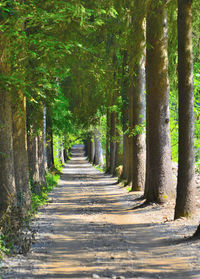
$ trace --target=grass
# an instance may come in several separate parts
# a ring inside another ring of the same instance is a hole
[[[131,186],[127,186],[127,188],[126,188],[128,192],[131,192],[132,191],[132,187]]]
[[[10,250],[8,244],[6,242],[6,237],[4,235],[0,235],[0,259],[3,259],[3,254],[8,254]]]
[[[102,166],[98,165],[93,165],[93,167],[103,173],[104,172],[104,168],[103,170]]]
[[[38,208],[42,205],[46,204],[48,201],[48,193],[52,191],[53,189],[57,184],[60,177],[60,175],[55,173],[57,172],[55,170],[51,172],[48,172],[46,175],[46,180],[47,186],[43,187],[42,186],[41,192],[40,194],[32,193],[31,194],[31,204],[32,210],[35,214],[37,212]]]
[[[33,215],[37,213],[39,207],[47,203],[48,201],[48,193],[52,191],[54,187],[56,187],[58,183],[58,181],[60,177],[60,170],[54,169],[53,170],[47,173],[46,176],[46,182],[47,186],[43,187],[42,188],[40,194],[37,194],[32,192],[31,195],[31,209],[28,213],[28,215],[24,221],[24,223],[28,224],[33,216]],[[11,252],[13,247],[13,240],[8,238],[9,233],[4,234],[0,232],[0,259],[2,259],[4,254],[5,255],[10,255]],[[12,230],[11,233],[13,233]]]

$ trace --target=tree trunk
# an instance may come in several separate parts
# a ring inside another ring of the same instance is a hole
[[[100,138],[100,134],[98,130],[96,128],[95,130],[94,136],[95,152],[95,165],[98,165],[103,166],[103,156],[101,143]]]
[[[87,148],[87,156],[90,162],[91,147],[91,138],[89,137],[86,142],[87,146],[86,150]]]
[[[23,216],[27,216],[27,210],[30,208],[31,204],[29,184],[28,156],[27,149],[27,143],[26,120],[26,100],[21,91],[17,91],[14,96],[14,103],[12,106],[13,133],[13,148],[14,162],[15,182],[17,195],[17,199],[18,207]]]
[[[145,135],[143,129],[144,122],[145,116],[145,30],[144,17],[134,24],[136,24],[135,28],[137,29],[135,33],[138,34],[137,39],[137,50],[140,54],[138,61],[136,59],[135,63],[133,81],[133,105],[132,103],[133,109],[133,149],[132,182],[132,190],[138,191],[144,190],[145,181],[146,161],[146,152]]]
[[[27,140],[28,146],[28,153],[29,171],[30,179],[31,181],[32,191],[38,194],[40,194],[41,190],[40,184],[39,167],[38,161],[39,163],[38,156],[39,152],[38,151],[38,136],[33,132],[33,128],[30,128],[29,131]]]
[[[116,146],[116,138],[115,140],[116,136],[116,112],[114,111],[112,111],[110,117],[110,173],[113,174],[114,174],[115,170],[115,162]]]
[[[62,165],[66,164],[65,163],[64,156],[64,147],[63,142],[63,138],[62,136],[59,140],[59,144],[60,142],[59,147],[59,158]]]
[[[193,87],[193,69],[192,46],[192,1],[180,0],[178,2],[178,81],[179,103],[179,151],[178,170],[177,193],[175,212],[175,219],[182,217],[189,217],[195,212],[195,172],[194,139],[194,114],[193,110],[194,106]]]
[[[39,174],[39,181],[41,186],[45,186],[45,187],[47,186],[46,183],[45,173],[46,175],[45,169],[45,165],[44,148],[44,138],[43,127],[41,127],[41,130],[38,136],[37,135],[38,139],[37,141],[38,143],[38,158]]]
[[[47,163],[48,169],[52,168],[54,165],[53,148],[53,137],[52,126],[52,122],[50,110],[51,109],[47,108],[47,112],[46,123],[47,127],[46,128],[46,133],[47,131],[46,137],[47,151],[46,149],[47,155]]]
[[[128,83],[129,79],[128,79],[126,74],[127,58],[127,52],[125,51],[123,55],[123,64],[122,75],[123,79],[122,84],[122,98],[123,102],[122,111],[122,116],[123,136],[123,170],[122,175],[123,179],[128,180],[129,168],[129,154],[130,156],[129,149],[129,138],[127,132],[129,124],[128,123],[128,105],[129,103],[127,91],[128,87]]]
[[[90,162],[93,163],[94,163],[95,151],[94,139],[91,139],[91,148],[90,152],[91,150],[90,158]]]
[[[129,168],[129,153],[130,155],[129,150],[129,139],[127,134],[124,134],[123,137],[123,171],[122,175],[123,179],[128,180]]]
[[[87,138],[85,141],[84,139],[84,144],[85,156],[87,157],[89,152],[88,147],[89,143],[87,142],[89,141]]]
[[[167,51],[167,18],[164,4],[151,1],[151,5],[149,8],[149,12],[147,16],[147,45],[146,70],[147,107],[146,120],[146,128],[147,160],[145,192],[145,197],[148,202],[164,203],[173,193],[173,188],[171,158],[170,135],[169,100],[168,60]]]
[[[116,168],[120,166],[121,164],[122,166],[122,157],[120,152],[121,146],[121,137],[119,129],[120,121],[117,116],[116,119],[116,142],[115,157],[115,175],[116,173]]]
[[[43,112],[43,124],[44,130],[43,128],[44,140],[44,162],[45,172],[48,168],[47,159],[47,110],[45,106],[44,105]]]
[[[0,202],[0,219],[6,211],[8,207],[12,205],[16,205],[16,190],[15,186],[14,163],[13,152],[12,123],[11,100],[10,96],[11,95],[1,89],[0,92],[0,98],[1,102],[0,109],[0,191],[1,195]]]
[[[109,172],[110,170],[110,147],[109,149],[110,145],[110,113],[108,109],[107,110],[107,118],[106,133],[106,172]]]
[[[133,169],[133,133],[132,135],[133,129],[133,95],[134,93],[133,88],[133,84],[129,87],[128,92],[129,99],[128,110],[128,116],[129,122],[128,120],[129,126],[128,143],[128,152],[129,150],[128,159],[128,178],[127,183],[128,185],[132,185]]]

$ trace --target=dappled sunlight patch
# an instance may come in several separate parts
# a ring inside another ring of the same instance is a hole
[[[99,278],[118,278],[120,276],[127,278],[190,278],[191,268],[190,263],[199,258],[200,253],[198,248],[192,255],[186,245],[182,250],[183,241],[179,244],[171,240],[166,232],[166,223],[160,223],[158,218],[153,224],[151,213],[160,215],[160,207],[153,205],[148,208],[130,209],[135,205],[142,202],[140,198],[141,192],[128,194],[126,189],[121,187],[116,183],[116,179],[100,173],[91,166],[87,168],[67,168],[67,165],[63,170],[63,174],[59,182],[59,187],[56,187],[50,195],[51,202],[41,209],[37,217],[36,223],[39,227],[29,260],[34,263],[34,278]],[[72,161],[75,165],[76,160]],[[25,267],[22,267],[24,273]],[[29,274],[27,270],[27,279]]]

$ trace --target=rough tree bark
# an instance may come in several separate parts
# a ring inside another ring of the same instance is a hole
[[[39,173],[38,154],[38,137],[35,133],[34,135],[34,131],[32,127],[30,127],[28,133],[27,141],[28,145],[28,154],[29,172],[32,187],[32,191],[33,191],[38,194],[41,192],[40,181]]]
[[[147,157],[146,172],[145,195],[147,202],[151,202],[162,203],[166,201],[168,197],[172,196],[173,192],[172,170],[171,161],[170,132],[169,103],[168,99],[169,95],[168,65],[167,44],[167,19],[164,1],[156,3],[152,0],[147,15],[147,44],[146,67],[146,85],[147,97],[146,104],[147,108],[146,117],[146,131]]]
[[[45,173],[46,175],[45,169],[45,165],[44,148],[44,136],[43,129],[42,129],[37,137],[38,137],[38,141],[37,139],[38,145],[38,157],[39,173],[39,181],[41,185],[42,186],[46,186],[46,182]]]
[[[47,110],[45,106],[44,105],[43,112],[43,125],[44,129],[43,127],[44,141],[44,158],[45,172],[48,168],[47,159]]]
[[[134,83],[133,108],[133,146],[132,179],[132,190],[139,191],[144,189],[145,182],[146,160],[146,151],[145,136],[142,125],[144,124],[145,110],[145,103],[144,86],[145,82],[144,69],[144,59],[141,59],[140,64],[136,71],[136,75],[134,79]]]
[[[59,151],[59,158],[62,165],[66,164],[65,163],[64,156],[64,150],[63,137],[61,137],[59,141],[60,142]]]
[[[14,169],[13,146],[13,140],[12,121],[11,98],[11,94],[5,90],[7,89],[0,85],[0,98],[1,102],[0,107],[0,191],[1,195],[0,202],[0,217],[2,222],[2,217],[6,211],[10,206],[15,207],[17,201],[16,197],[15,178]],[[10,66],[8,62],[5,61],[9,58],[6,55],[5,51],[8,41],[1,31],[0,36],[0,75],[4,75],[9,74],[10,70]]]
[[[144,13],[137,18],[137,22],[134,22],[134,33],[137,34],[137,41],[136,39],[137,44],[133,49],[133,53],[138,53],[137,57],[134,61],[134,75],[132,78],[133,88],[132,92],[133,96],[132,104],[133,126],[133,134],[132,141],[133,139],[132,168],[132,190],[139,191],[144,189],[145,182],[146,160],[146,150],[145,135],[143,129],[144,122],[145,118],[145,28]]]
[[[115,170],[114,174],[116,175],[116,168],[122,165],[122,157],[120,153],[121,139],[122,139],[120,133],[119,129],[120,123],[120,121],[118,117],[118,114],[116,114],[116,141],[115,156]]]
[[[98,165],[103,166],[103,156],[101,143],[100,139],[100,135],[99,131],[95,128],[94,132],[94,136],[95,152],[95,165]]]
[[[0,109],[0,191],[1,195],[0,202],[0,215],[1,219],[8,207],[12,205],[16,205],[17,200],[16,197],[15,179],[14,168],[13,148],[12,127],[12,118],[11,103],[11,99],[10,94],[1,89],[0,92],[0,98],[1,102]],[[1,63],[0,66],[1,68]]]
[[[116,146],[116,139],[115,141],[116,135],[116,112],[114,111],[112,111],[110,115],[110,173],[113,174],[114,174],[115,168],[115,162]]]
[[[193,69],[192,46],[192,1],[184,0],[179,0],[178,3],[178,81],[179,103],[179,149],[178,170],[177,193],[175,212],[175,219],[182,217],[189,217],[195,212],[195,172],[194,141],[194,114],[193,110],[194,106],[193,87]]]
[[[123,171],[122,175],[123,179],[128,180],[129,168],[129,141],[128,136],[129,135],[125,134],[123,136]]]
[[[18,208],[24,218],[27,214],[27,210],[30,208],[31,204],[29,184],[28,156],[27,149],[27,142],[26,119],[26,100],[22,92],[20,91],[14,93],[12,109],[13,131],[13,146],[14,164],[15,180],[17,196],[17,202]]]
[[[92,137],[91,140],[91,146],[90,153],[91,151],[90,156],[90,162],[93,163],[94,163],[95,151],[94,139]]]
[[[47,147],[46,145],[47,159],[47,163],[48,169],[54,167],[54,163],[53,150],[53,138],[52,125],[51,112],[49,108],[47,107],[46,125],[46,141]]]
[[[110,147],[109,149],[110,145],[110,113],[108,109],[107,110],[107,115],[106,122],[107,120],[106,131],[106,172],[109,172],[110,170]]]
[[[133,136],[131,132],[133,131],[133,96],[134,92],[133,88],[133,84],[131,84],[128,89],[128,95],[129,99],[128,108],[128,123],[129,127],[128,142],[128,153],[129,151],[128,158],[128,176],[127,183],[128,185],[132,185],[133,169]]]
[[[86,141],[85,142],[85,148],[86,158],[87,156],[90,162],[91,147],[91,137],[88,137]]]
[[[128,180],[129,166],[129,141],[127,133],[128,127],[128,97],[127,93],[128,83],[128,79],[126,71],[127,61],[127,52],[125,51],[123,55],[123,60],[122,75],[123,79],[122,84],[122,99],[123,101],[122,112],[123,140],[123,170],[122,175],[123,179]]]

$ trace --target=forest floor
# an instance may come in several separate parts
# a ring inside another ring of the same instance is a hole
[[[31,249],[27,255],[19,255],[6,259],[1,263],[3,279],[16,278],[49,278],[71,278],[75,279],[108,278],[117,279],[136,278],[140,279],[155,278],[200,278],[200,240],[189,241],[187,237],[193,234],[200,220],[198,202],[198,214],[190,220],[182,219],[173,222],[174,201],[161,206],[154,204],[147,207],[131,210],[135,206],[143,202],[139,199],[141,192],[128,193],[126,189],[118,184],[116,179],[102,173],[91,166],[83,156],[78,146],[73,149],[73,156],[64,169],[59,184],[50,195],[50,200],[48,204],[41,208],[32,224],[32,228],[37,231]]]

